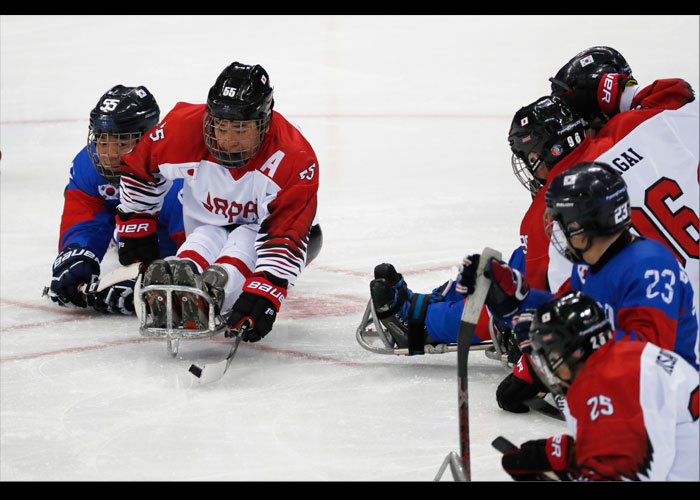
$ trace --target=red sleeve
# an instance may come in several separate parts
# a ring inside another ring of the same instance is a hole
[[[636,94],[632,102],[631,109],[640,108],[668,109],[672,110],[677,109],[694,100],[694,92],[691,86],[685,81],[681,79],[662,79],[656,81],[640,90]]]
[[[59,252],[63,246],[66,233],[80,223],[95,220],[96,215],[104,211],[104,199],[90,195],[78,189],[66,189],[65,196],[64,207],[60,225]]]

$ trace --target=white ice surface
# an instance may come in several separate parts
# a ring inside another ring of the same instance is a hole
[[[462,256],[492,245],[507,256],[518,243],[518,225],[530,198],[511,173],[506,136],[513,112],[549,92],[548,78],[576,52],[593,45],[612,45],[624,54],[641,84],[665,77],[683,77],[698,89],[698,16],[510,16],[167,16],[139,17],[41,16],[0,18],[1,145],[0,432],[0,480],[177,480],[432,481],[447,453],[458,450],[456,354],[403,358],[371,354],[356,344],[354,333],[366,304],[373,266],[384,261],[393,262],[414,290],[424,293],[450,277]],[[299,279],[269,336],[257,344],[242,344],[229,372],[218,384],[197,387],[187,369],[192,361],[219,360],[230,347],[220,339],[185,342],[176,360],[167,355],[164,340],[147,340],[139,335],[136,319],[58,308],[40,294],[50,278],[70,161],[86,142],[88,113],[102,93],[114,84],[145,85],[155,94],[164,115],[179,99],[202,102],[219,72],[233,60],[264,65],[275,87],[276,109],[301,126],[319,156],[320,171],[320,215],[325,238],[322,252]],[[497,408],[494,390],[507,371],[478,351],[468,357],[472,480],[508,481],[490,441],[502,434],[516,443],[565,431],[565,424],[536,414],[514,415]]]

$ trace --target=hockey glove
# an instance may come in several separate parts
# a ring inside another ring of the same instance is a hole
[[[469,256],[465,256],[459,267],[458,274],[455,280],[455,288],[457,292],[465,296],[472,294],[474,292],[476,284],[476,276],[480,254],[474,254]]]
[[[513,331],[514,337],[520,351],[529,354],[532,350],[529,333],[531,324],[535,313],[533,309],[528,309],[517,315],[512,318]]]
[[[568,481],[578,477],[578,468],[575,458],[575,442],[571,436],[563,434],[545,439],[534,440],[523,443],[520,448],[504,453],[501,460],[504,470],[517,481],[529,481],[538,480],[542,472],[553,471],[562,481]]]
[[[550,391],[540,380],[529,361],[529,356],[522,356],[515,367],[514,372],[508,375],[499,385],[496,392],[496,397],[498,406],[507,411],[515,413],[525,413],[529,411],[528,406],[523,402],[543,392],[546,393]]]
[[[637,81],[624,74],[607,73],[585,75],[576,79],[573,89],[560,95],[561,99],[565,102],[580,116],[590,123],[596,118],[609,118],[620,112],[620,100],[625,87],[637,85]]]
[[[491,259],[483,274],[492,280],[486,299],[486,304],[491,312],[498,317],[503,318],[509,318],[515,314],[519,309],[522,302],[526,299],[530,291],[530,286],[518,270],[510,268],[506,263],[496,259]]]
[[[145,267],[155,260],[160,259],[160,249],[156,231],[156,217],[149,214],[133,213],[126,213],[118,209],[118,213],[116,217],[116,228],[118,239],[118,248],[119,262],[123,265],[128,265],[135,262],[143,262]]]
[[[111,286],[92,296],[89,301],[94,309],[100,312],[129,315],[134,314],[135,310],[134,305],[134,294],[135,280],[127,280]]]
[[[53,265],[53,276],[49,292],[49,296],[52,301],[62,305],[72,304],[83,308],[87,306],[86,297],[78,288],[82,283],[88,285],[100,274],[100,266],[99,261],[95,254],[87,248],[81,247],[77,244],[70,244],[58,255]]]
[[[250,324],[249,328],[245,329],[241,335],[241,340],[249,342],[257,342],[270,332],[282,303],[285,300],[287,281],[264,272],[255,274],[246,280],[243,286],[242,293],[233,305],[232,312],[227,321],[228,326],[234,331],[239,330],[246,321]]]

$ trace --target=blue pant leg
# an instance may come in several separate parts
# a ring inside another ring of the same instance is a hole
[[[426,327],[431,338],[440,343],[457,343],[459,329],[461,322],[461,318],[464,306],[464,298],[457,300],[448,300],[431,303],[428,307],[425,320]],[[477,344],[482,342],[478,336],[474,335],[472,339],[472,344]]]

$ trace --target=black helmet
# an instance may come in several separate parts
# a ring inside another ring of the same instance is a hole
[[[543,304],[536,309],[530,328],[531,356],[536,367],[544,376],[544,381],[554,393],[562,394],[566,392],[566,385],[562,385],[563,380],[555,375],[556,370],[564,364],[570,368],[585,361],[593,352],[611,339],[613,329],[600,305],[592,298],[578,291],[573,291],[557,297]]]
[[[551,180],[545,195],[546,210],[545,215],[545,227],[557,249],[571,261],[581,261],[581,255],[574,255],[566,246],[565,240],[580,234],[589,234],[589,247],[581,251],[586,252],[592,243],[592,237],[611,235],[628,227],[631,221],[630,201],[626,184],[621,175],[608,164],[600,162],[582,162],[563,172]],[[554,237],[554,221],[566,238]]]
[[[545,183],[533,176],[535,172],[542,162],[550,169],[580,144],[584,139],[585,122],[574,113],[567,104],[557,97],[545,96],[517,111],[511,123],[508,139],[512,153],[511,163],[514,173],[518,179],[534,196]],[[537,153],[538,158],[532,162],[530,153]]]
[[[116,141],[134,146],[147,131],[157,126],[160,115],[160,110],[154,97],[145,86],[127,87],[123,85],[116,85],[107,91],[99,100],[97,104],[90,114],[88,141],[88,149],[92,162],[100,175],[113,184],[118,184],[120,175],[118,166],[113,163],[109,165],[98,156],[96,148],[97,141],[111,138]]]
[[[274,104],[273,91],[268,74],[260,65],[251,66],[235,62],[223,70],[210,90],[208,95],[204,120],[204,135],[206,144],[212,155],[226,167],[235,168],[242,167],[254,156],[263,140],[271,119]],[[215,119],[231,122],[243,122],[254,121],[259,133],[259,140],[253,149],[228,152],[221,148],[214,133]]]
[[[608,73],[623,73],[631,77],[632,71],[629,65],[623,56],[616,50],[610,47],[604,46],[595,46],[587,49],[576,55],[569,61],[557,72],[555,76],[550,78],[552,95],[559,95],[572,89],[577,79],[583,76]]]

